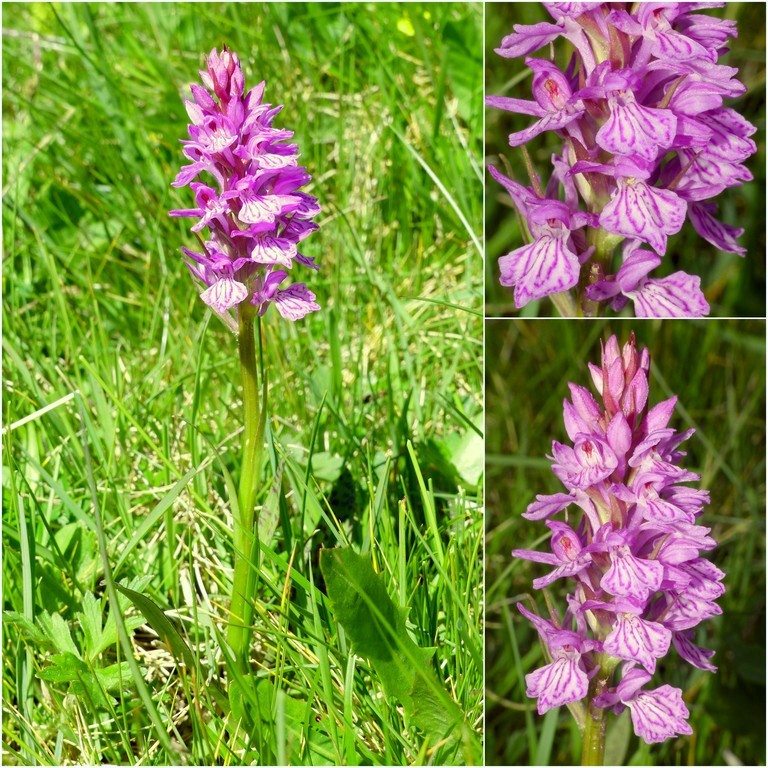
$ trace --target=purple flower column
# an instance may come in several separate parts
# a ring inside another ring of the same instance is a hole
[[[302,282],[281,287],[295,264],[317,270],[314,260],[298,252],[299,244],[318,227],[311,220],[321,211],[315,198],[299,190],[311,179],[305,168],[298,166],[298,146],[285,143],[294,133],[272,126],[273,119],[283,108],[263,103],[264,82],[246,92],[244,77],[238,56],[225,48],[220,55],[214,48],[200,74],[204,86],[190,85],[193,100],[184,102],[191,121],[183,151],[190,164],[183,166],[172,185],[176,187],[191,186],[197,207],[170,211],[171,216],[198,219],[191,229],[199,239],[202,253],[182,248],[191,274],[202,287],[201,297],[237,335],[243,387],[244,415],[243,457],[234,527],[235,567],[228,642],[242,670],[247,672],[255,569],[251,556],[258,553],[254,521],[256,487],[260,472],[266,420],[267,379],[263,367],[261,391],[259,387],[254,322],[273,304],[281,316],[293,322],[320,308],[313,293]],[[203,173],[215,186],[196,180]],[[207,228],[208,239],[204,241],[198,233]]]
[[[709,658],[714,654],[692,644],[692,629],[703,620],[722,612],[714,601],[723,594],[723,573],[701,555],[716,546],[709,529],[697,523],[709,493],[683,485],[701,479],[678,465],[685,454],[677,448],[694,430],[679,433],[669,426],[676,402],[675,396],[649,408],[648,350],[637,351],[633,335],[621,350],[615,335],[604,345],[601,366],[588,365],[598,400],[580,385],[570,383],[571,400],[564,400],[564,421],[570,443],[552,443],[552,468],[566,492],[537,497],[523,515],[530,520],[545,520],[551,532],[550,552],[515,550],[513,556],[551,566],[549,573],[534,580],[533,587],[539,590],[559,579],[568,579],[571,586],[561,618],[544,619],[517,605],[537,630],[552,662],[526,676],[528,695],[537,699],[539,714],[566,703],[575,714],[584,731],[583,764],[602,764],[605,733],[605,711],[630,709],[635,732],[649,744],[691,732],[680,690],[667,685],[647,690],[659,660],[674,648],[680,658],[703,670],[716,671]],[[565,523],[550,519],[564,510]]]
[[[495,51],[504,58],[523,58],[531,73],[532,100],[495,96],[486,97],[487,106],[534,118],[530,126],[509,136],[510,147],[524,146],[544,132],[554,132],[561,139],[547,184],[542,185],[530,166],[531,188],[522,187],[490,165],[490,174],[507,189],[530,234],[530,244],[514,250],[499,259],[501,285],[514,287],[514,304],[520,309],[532,300],[549,295],[563,315],[593,315],[606,306],[618,312],[631,301],[638,317],[700,317],[710,313],[698,276],[679,271],[665,277],[648,277],[667,254],[668,238],[681,230],[687,219],[698,234],[724,252],[745,255],[736,238],[744,231],[717,220],[717,203],[709,202],[724,190],[753,178],[743,163],[757,150],[750,136],[757,130],[724,101],[745,94],[736,69],[717,63],[736,31],[735,23],[699,13],[722,4],[548,2],[543,4],[555,22],[516,26]],[[565,72],[552,61],[554,46],[567,43],[573,52]],[[614,254],[621,243],[622,265],[614,270]],[[527,55],[545,49],[537,57]]]

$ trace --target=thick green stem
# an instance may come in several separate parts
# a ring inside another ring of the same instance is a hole
[[[255,310],[247,302],[239,306],[239,328],[238,343],[243,391],[244,425],[241,472],[238,493],[238,514],[234,516],[234,575],[228,634],[228,643],[242,671],[247,672],[249,665],[249,651],[253,610],[252,602],[255,585],[255,574],[259,564],[253,560],[258,557],[258,543],[255,528],[255,500],[261,465],[266,417],[266,376],[262,368],[262,392],[260,397],[258,382],[259,367],[257,363],[256,338],[254,331]]]
[[[602,766],[604,762],[605,736],[606,729],[605,710],[595,707],[590,699],[583,734],[582,757],[582,766]]]
[[[604,693],[610,685],[614,672],[620,660],[603,653],[597,655],[596,661],[600,667],[590,682],[583,735],[582,756],[582,766],[604,765],[604,759],[606,730],[605,709],[596,707],[594,703],[595,698]]]
[[[586,287],[599,280],[606,271],[610,268],[616,246],[625,238],[621,236],[612,234],[601,228],[589,231],[588,240],[588,245],[595,245],[595,250],[592,256],[582,268],[577,294],[581,297],[580,306],[584,317],[593,317],[598,314],[600,303],[588,299],[584,294]]]

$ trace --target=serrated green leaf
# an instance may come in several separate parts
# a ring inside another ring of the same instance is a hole
[[[79,658],[80,653],[71,636],[69,627],[60,614],[56,613],[50,614],[44,611],[39,615],[38,620],[40,626],[48,639],[59,653],[70,653]]]
[[[53,682],[71,682],[79,680],[85,675],[90,674],[87,665],[75,655],[69,652],[53,655],[49,660],[49,664],[45,668],[40,671],[40,677],[45,680]]]
[[[84,698],[90,706],[105,707],[108,703],[99,674],[105,670],[94,670],[70,651],[50,657],[49,663],[40,673],[41,678],[50,682],[59,683],[69,683],[74,694]]]
[[[132,682],[130,666],[126,661],[119,664],[113,664],[107,667],[93,669],[102,687],[107,691],[116,693],[120,691],[130,688]]]
[[[94,650],[100,643],[102,635],[102,625],[101,604],[91,592],[87,592],[84,596],[82,601],[83,611],[76,614],[83,632],[85,641],[85,654],[86,658],[93,659],[98,655]]]
[[[320,563],[334,615],[349,637],[357,654],[368,659],[382,682],[386,694],[398,698],[411,722],[425,733],[432,744],[445,744],[439,754],[439,761],[449,764],[478,764],[481,758],[477,737],[465,722],[462,711],[445,690],[427,661],[432,650],[419,648],[408,635],[404,618],[388,594],[382,578],[374,572],[370,559],[359,555],[350,549],[321,550]]]

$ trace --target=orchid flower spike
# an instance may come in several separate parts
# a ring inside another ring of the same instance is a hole
[[[242,302],[250,302],[262,316],[271,303],[284,318],[295,321],[320,308],[313,293],[301,282],[282,287],[295,263],[316,270],[315,261],[299,252],[299,244],[319,227],[312,220],[321,211],[316,198],[300,190],[312,179],[305,169],[298,165],[298,147],[287,142],[294,132],[272,126],[273,120],[283,107],[263,103],[264,81],[246,92],[243,71],[237,55],[225,49],[219,54],[215,48],[207,58],[206,69],[199,72],[203,85],[190,85],[192,99],[184,102],[190,119],[189,139],[183,141],[183,153],[190,163],[182,167],[172,186],[190,186],[195,196],[195,208],[169,211],[171,216],[197,219],[190,231],[209,230],[206,241],[198,235],[202,252],[182,248],[190,272],[202,286],[201,298],[236,332],[237,322],[233,314]],[[194,180],[204,173],[214,185]]]
[[[532,100],[495,96],[486,97],[487,106],[532,117],[535,122],[509,136],[510,147],[523,146],[545,132],[555,132],[562,142],[552,159],[552,175],[543,192],[537,178],[527,189],[490,166],[490,174],[508,190],[530,233],[530,242],[499,258],[500,284],[513,288],[516,308],[545,296],[571,292],[573,311],[592,316],[603,306],[619,312],[630,301],[638,317],[703,317],[711,311],[698,276],[679,271],[661,278],[650,276],[668,252],[668,239],[682,230],[687,220],[699,235],[720,250],[743,256],[746,250],[736,241],[744,230],[718,221],[715,196],[753,179],[744,162],[757,151],[752,136],[757,129],[724,101],[746,93],[735,68],[717,63],[737,33],[735,22],[699,13],[725,3],[690,3],[544,2],[554,22],[516,26],[495,51],[504,58],[523,58],[532,75]],[[572,45],[573,54],[565,72],[547,58],[528,56],[563,39]],[[614,267],[616,248],[623,243],[621,265]]]
[[[540,715],[555,706],[581,701],[619,713],[628,706],[636,734],[650,744],[691,732],[681,690],[668,685],[648,689],[659,661],[672,653],[698,669],[714,672],[713,653],[693,643],[693,629],[704,620],[722,612],[715,601],[724,593],[724,573],[703,555],[717,545],[699,519],[710,494],[687,486],[701,477],[679,466],[685,454],[678,448],[694,431],[677,432],[670,425],[677,397],[649,406],[649,351],[636,348],[633,334],[621,350],[615,335],[603,346],[601,366],[588,365],[597,397],[578,384],[570,383],[571,400],[564,400],[564,420],[569,443],[552,442],[552,470],[564,486],[564,492],[538,496],[523,515],[530,520],[545,520],[551,532],[550,552],[514,550],[512,556],[547,566],[550,570],[532,582],[537,590],[566,579],[570,589],[562,619],[543,619],[520,605],[520,612],[534,624],[552,662],[526,676],[528,695],[537,699]],[[590,680],[601,680],[600,693],[593,696]],[[565,523],[551,519],[565,511]]]

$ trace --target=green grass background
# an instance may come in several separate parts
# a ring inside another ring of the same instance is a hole
[[[320,760],[284,730],[260,735],[249,752],[221,742],[222,719],[145,626],[133,635],[133,645],[154,704],[142,705],[131,673],[106,680],[123,658],[114,625],[105,624],[103,649],[92,635],[109,615],[93,511],[98,503],[104,519],[104,542],[118,580],[132,583],[178,620],[206,679],[222,674],[215,632],[223,623],[231,581],[231,552],[225,471],[238,474],[240,400],[235,338],[202,305],[178,250],[195,244],[186,222],[168,218],[167,209],[190,206],[191,193],[169,187],[182,161],[179,139],[187,135],[183,99],[209,49],[227,44],[243,61],[248,86],[267,80],[266,100],[286,105],[274,124],[292,129],[322,208],[321,229],[305,243],[323,269],[305,277],[324,309],[293,326],[271,310],[264,320],[272,404],[263,494],[285,466],[277,491],[279,522],[271,552],[262,564],[254,655],[260,675],[276,683],[279,725],[289,696],[303,703],[305,737],[318,721],[332,740],[326,761],[401,764],[431,759],[424,740],[386,697],[367,662],[356,658],[328,610],[316,561],[319,547],[346,543],[371,553],[417,644],[437,648],[431,663],[476,728],[482,719],[482,515],[478,488],[482,466],[482,7],[476,4],[4,4],[3,89],[3,371],[4,375],[3,548],[3,741],[5,763],[222,764]],[[89,682],[60,680],[57,662],[78,655]],[[151,721],[155,714],[169,734],[172,748],[162,747]],[[142,622],[125,602],[130,629]]]
[[[765,325],[763,321],[554,321],[489,321],[487,325],[486,416],[487,577],[486,676],[487,681],[486,764],[516,765],[579,764],[581,744],[577,727],[565,706],[539,717],[534,700],[526,698],[524,676],[542,665],[543,657],[535,631],[514,606],[526,594],[532,595],[542,613],[546,612],[543,594],[532,589],[531,580],[546,573],[547,567],[511,558],[513,548],[545,550],[549,539],[547,527],[520,516],[537,494],[563,490],[546,459],[553,440],[567,441],[561,413],[569,380],[593,390],[586,362],[600,363],[600,342],[615,333],[623,345],[633,329],[639,346],[647,346],[651,355],[650,404],[676,394],[680,397],[671,425],[679,430],[694,427],[697,433],[682,446],[688,453],[683,466],[703,476],[697,487],[710,489],[711,501],[699,522],[710,528],[719,545],[709,557],[726,572],[726,594],[718,601],[724,614],[702,623],[696,636],[700,645],[716,650],[717,674],[706,673],[681,662],[674,651],[658,665],[653,685],[667,683],[682,687],[694,734],[649,747],[632,734],[627,712],[609,726],[606,765],[759,765],[765,763]],[[567,584],[561,580],[549,588],[556,605],[563,598]]]
[[[765,223],[765,90],[766,15],[764,3],[727,2],[723,8],[705,12],[709,15],[737,20],[739,37],[731,42],[730,52],[719,61],[739,69],[739,78],[747,87],[747,93],[738,99],[726,100],[726,105],[736,109],[756,126],[757,153],[745,162],[755,179],[740,187],[728,189],[718,196],[719,218],[726,223],[745,228],[745,233],[738,241],[748,250],[745,258],[721,252],[701,238],[687,222],[680,233],[671,237],[663,263],[653,275],[662,276],[680,270],[701,276],[701,286],[710,305],[712,317],[765,317],[765,260],[766,256]],[[487,246],[486,287],[487,315],[497,317],[516,315],[530,317],[558,315],[554,305],[546,298],[529,304],[521,310],[515,310],[511,290],[499,284],[498,258],[522,245],[522,237],[515,212],[507,193],[488,176],[486,211]],[[522,59],[504,59],[494,52],[515,24],[532,24],[553,19],[538,3],[489,3],[486,12],[486,94],[531,99],[531,76]],[[516,181],[529,185],[520,149],[508,147],[508,134],[531,125],[534,118],[486,108],[486,161],[503,168],[506,159]],[[562,144],[552,131],[537,137],[526,145],[544,185],[550,176],[552,154]],[[561,67],[567,66],[569,53],[560,39],[555,45]],[[530,55],[547,59],[550,50],[546,47]],[[632,316],[631,302],[622,315]]]

